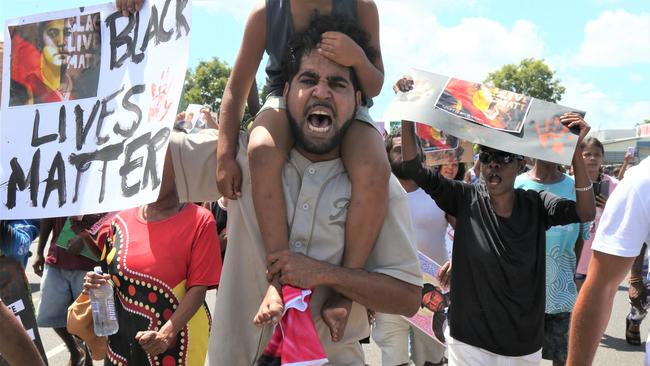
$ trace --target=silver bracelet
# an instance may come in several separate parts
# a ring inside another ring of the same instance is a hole
[[[576,191],[581,192],[585,192],[590,190],[593,189],[593,185],[590,185],[586,187],[580,187],[582,188],[576,187],[575,189]]]

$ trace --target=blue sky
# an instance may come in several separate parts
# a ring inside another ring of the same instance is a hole
[[[371,110],[373,117],[379,121],[392,96],[391,84],[411,67],[482,82],[488,73],[507,63],[517,63],[525,57],[543,58],[555,71],[567,90],[560,104],[587,111],[587,119],[595,129],[632,127],[650,116],[650,27],[650,3],[646,0],[568,0],[560,1],[448,0],[376,0],[380,14],[382,50],[386,72],[384,88]],[[232,65],[239,47],[247,14],[257,0],[193,0],[193,31],[189,66],[216,56]],[[93,0],[0,0],[0,19],[4,20],[37,13],[105,2]],[[262,66],[257,78],[260,85],[265,81]]]

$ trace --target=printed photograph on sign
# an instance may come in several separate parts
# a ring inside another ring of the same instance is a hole
[[[206,128],[206,122],[202,115],[201,111],[204,107],[199,104],[189,104],[183,114],[178,114],[180,115],[176,117],[184,117],[181,119],[177,119],[175,122],[174,128],[179,131],[182,131],[188,133],[196,132],[198,130]]]
[[[99,13],[88,14],[8,27],[11,40],[10,90],[9,107],[74,100],[95,97],[98,89],[101,54],[100,19]]]
[[[473,156],[472,143],[468,141],[460,139],[423,123],[416,123],[416,135],[418,136],[425,155],[425,164],[430,167],[439,165],[459,163],[473,163]],[[397,121],[390,121],[390,131],[392,132],[401,129],[401,122]]]
[[[418,257],[423,278],[423,284],[420,308],[416,314],[412,317],[406,318],[408,322],[422,331],[430,337],[441,344],[446,346],[446,341],[444,332],[447,327],[447,310],[450,304],[450,299],[448,289],[442,288],[438,279],[437,274],[440,268],[439,264],[419,252]]]
[[[532,100],[530,97],[512,92],[488,86],[484,84],[466,81],[454,78],[450,78],[445,88],[441,94],[436,104],[436,108],[475,123],[491,128],[504,131],[519,133],[521,131]]]
[[[398,130],[401,129],[401,122],[399,121],[390,121],[389,124],[388,133],[393,133],[393,132]]]
[[[460,140],[453,136],[446,134],[442,131],[436,129],[427,125],[416,123],[416,135],[421,138],[422,146],[424,152],[451,150],[457,149],[459,146]]]
[[[425,164],[428,166],[436,166],[449,164],[472,163],[472,143],[458,138],[437,129],[421,123],[416,123],[416,134],[420,139],[423,149],[425,157]]]

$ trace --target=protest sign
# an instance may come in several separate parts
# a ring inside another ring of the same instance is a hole
[[[450,77],[436,104],[436,108],[457,116],[482,125],[500,130],[519,133],[520,132],[532,98],[523,95],[493,87],[489,87],[484,84],[471,82]]]
[[[421,124],[416,124],[416,134],[419,138],[425,157],[425,165],[432,166],[456,163],[467,163],[469,164],[473,162],[473,146],[471,142],[463,140],[427,125]],[[395,121],[390,121],[390,128],[391,132],[401,128],[401,122]]]
[[[473,158],[472,142],[460,139],[437,129],[423,124],[416,124],[416,134],[420,139],[425,157],[425,165],[432,166],[456,163],[471,163]]]
[[[67,252],[71,240],[78,235],[73,231],[71,218],[69,216],[66,220],[59,234],[56,241],[56,245],[66,250]],[[91,251],[88,245],[84,245],[79,255],[86,257],[90,259],[95,262],[99,262],[100,258]]]
[[[413,80],[413,89],[405,93],[399,91],[385,113],[384,120],[406,120],[429,125],[456,137],[497,149],[561,164],[570,164],[577,141],[577,135],[561,124],[558,118],[567,112],[585,113],[575,109],[529,97],[485,87],[477,83],[460,82],[453,84],[457,79],[420,70],[414,69],[407,73]],[[492,110],[491,114],[496,120],[487,120],[478,113],[481,109]],[[449,96],[457,95],[454,104],[452,99],[443,96],[446,89]],[[455,88],[449,88],[450,81]],[[502,121],[510,121],[507,126]],[[504,125],[492,125],[498,122]],[[509,113],[513,117],[505,117]]]
[[[47,365],[47,359],[44,350],[36,321],[35,310],[32,301],[28,283],[24,269],[19,262],[13,258],[5,256],[0,256],[0,297],[6,307],[7,305],[23,326],[25,330],[36,346]],[[0,366],[9,365],[0,355]]]
[[[417,313],[412,317],[406,318],[409,323],[417,328],[442,345],[446,345],[446,341],[444,336],[444,332],[447,326],[447,309],[450,304],[448,289],[443,289],[438,280],[437,275],[440,265],[420,252],[418,250],[418,257],[423,278],[423,284],[421,306]]]
[[[140,11],[126,18],[116,11],[114,3],[37,15],[8,21],[5,30],[5,44],[2,85],[2,118],[0,124],[0,217],[5,219],[65,216],[116,211],[152,202],[157,198],[161,180],[163,163],[183,84],[189,51],[191,15],[190,0],[152,0]]]
[[[205,121],[201,115],[201,110],[204,106],[197,104],[189,104],[183,114],[179,115],[185,117],[182,119],[180,119],[175,122],[175,129],[189,133],[193,132],[196,129],[201,129],[205,128]]]

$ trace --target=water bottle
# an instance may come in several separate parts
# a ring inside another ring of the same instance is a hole
[[[94,333],[98,336],[107,336],[117,333],[119,326],[117,319],[114,300],[113,290],[110,284],[108,283],[98,288],[90,289],[90,296],[94,328]],[[98,266],[94,268],[94,272],[98,274],[103,274],[101,267]]]

